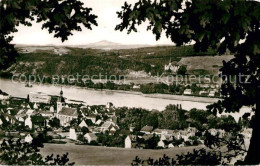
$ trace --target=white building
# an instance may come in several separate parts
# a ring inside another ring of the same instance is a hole
[[[9,95],[6,95],[0,94],[0,100],[8,100],[9,99]]]
[[[125,140],[125,148],[132,148],[132,142],[130,136],[127,136]]]
[[[75,131],[76,130],[71,128],[70,131],[69,135],[69,139],[76,140],[77,140],[77,135]]]
[[[25,138],[25,142],[30,143],[31,143],[33,139],[29,133]]]
[[[28,126],[31,130],[32,128],[32,124],[31,117],[30,116],[26,118],[25,122],[25,126]]]
[[[135,85],[134,84],[133,89],[140,89],[140,85]]]
[[[97,120],[95,124],[98,125],[99,125],[103,122],[102,121],[100,118],[99,120]]]
[[[34,112],[34,110],[30,109],[26,111],[26,115],[31,116]]]
[[[215,90],[211,90],[213,91],[210,91],[208,96],[211,97],[215,97],[216,90],[215,92]]]
[[[38,107],[36,103],[35,102],[33,108],[36,109],[38,109]]]
[[[190,89],[185,89],[184,91],[184,95],[191,95],[192,94],[192,90]]]
[[[168,146],[168,148],[174,148],[174,146],[171,142]]]
[[[84,127],[88,127],[88,126],[84,120],[81,120],[83,121],[79,124],[79,127],[82,127],[80,128]]]
[[[171,60],[170,58],[169,64],[164,66],[164,70],[167,71],[171,71],[173,73],[177,73],[178,69],[181,67],[177,65],[173,65],[171,61]]]
[[[107,121],[100,127],[101,132],[109,131],[113,126],[114,125],[113,122]]]
[[[160,147],[164,148],[165,146],[165,142],[164,144],[163,140],[160,140],[157,145],[159,147]]]
[[[97,141],[97,136],[93,133],[86,133],[84,136],[84,137],[88,142],[89,143],[93,141]]]
[[[52,105],[49,110],[51,111],[49,112],[54,112],[54,107]]]

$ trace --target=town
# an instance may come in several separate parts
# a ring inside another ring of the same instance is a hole
[[[164,111],[150,110],[139,108],[132,108],[124,107],[118,108],[109,102],[105,105],[89,105],[83,102],[64,98],[62,87],[59,95],[55,96],[51,96],[41,92],[33,92],[29,94],[27,98],[10,97],[9,95],[1,91],[0,97],[1,101],[1,112],[0,116],[1,140],[9,137],[20,138],[25,142],[29,143],[35,138],[41,138],[44,143],[65,144],[69,142],[78,145],[87,145],[145,149],[155,149],[178,148],[189,146],[204,146],[205,133],[209,133],[214,136],[218,135],[222,138],[228,138],[232,137],[231,131],[238,131],[244,135],[245,139],[249,139],[251,135],[251,129],[249,129],[249,119],[245,118],[236,122],[232,116],[223,115],[219,117],[207,111],[198,109],[184,110],[181,105],[168,105]]]

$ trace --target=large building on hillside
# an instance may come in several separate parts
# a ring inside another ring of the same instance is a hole
[[[180,66],[176,65],[173,64],[171,60],[171,58],[168,65],[166,64],[164,67],[164,69],[165,71],[169,71],[173,73],[177,73],[178,70]]]

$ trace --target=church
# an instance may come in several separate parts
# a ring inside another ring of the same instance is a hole
[[[57,103],[57,109],[56,116],[60,121],[60,125],[63,126],[67,126],[69,125],[71,120],[74,119],[76,119],[78,116],[77,109],[73,108],[68,108],[70,107],[66,106],[65,99],[63,96],[63,92],[61,88],[60,95],[58,98]]]

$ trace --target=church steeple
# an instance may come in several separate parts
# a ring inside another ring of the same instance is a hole
[[[63,96],[63,93],[62,88],[61,86],[60,96],[58,97],[57,104],[57,112],[58,114],[60,110],[61,112],[61,110],[65,105],[65,100]]]
[[[61,85],[60,97],[63,97],[63,94],[62,87]]]

